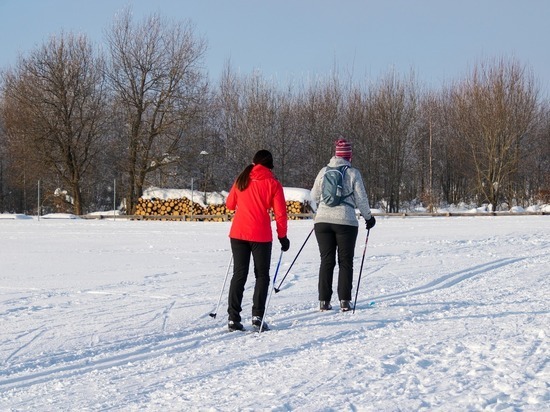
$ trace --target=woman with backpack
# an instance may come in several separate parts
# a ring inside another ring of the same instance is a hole
[[[241,322],[241,307],[244,290],[248,275],[251,255],[254,263],[254,272],[256,280],[253,297],[252,316],[252,326],[258,330],[262,326],[262,331],[269,330],[267,323],[262,321],[270,282],[269,270],[271,261],[272,241],[272,234],[270,210],[273,210],[279,242],[283,251],[288,251],[290,243],[287,237],[287,217],[286,204],[283,188],[280,182],[276,179],[271,170],[274,166],[272,154],[266,150],[260,150],[254,156],[252,162],[240,173],[232,187],[226,200],[226,207],[235,212],[229,234],[233,260],[233,274],[230,284],[228,300],[228,327],[230,331],[245,330]]]
[[[334,270],[337,262],[339,267],[337,292],[341,311],[349,311],[351,307],[354,250],[358,233],[358,220],[356,216],[356,207],[366,222],[366,228],[371,229],[376,223],[374,216],[372,216],[367,195],[361,175],[358,169],[351,167],[352,149],[350,142],[345,139],[336,140],[335,154],[330,160],[329,164],[321,169],[316,178],[311,192],[311,196],[318,206],[314,220],[314,229],[319,249],[321,261],[319,271],[318,294],[321,311],[331,310],[332,287]]]

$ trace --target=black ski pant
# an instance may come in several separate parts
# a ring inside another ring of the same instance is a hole
[[[272,242],[253,242],[230,238],[234,265],[232,278],[230,284],[228,303],[228,316],[229,320],[241,322],[242,301],[245,285],[248,277],[251,255],[254,263],[255,284],[253,297],[252,316],[258,316],[263,318],[270,281],[269,273],[271,260]]]
[[[314,226],[315,233],[317,240],[321,259],[319,272],[318,295],[320,301],[330,301],[333,293],[332,287],[334,270],[336,265],[336,257],[338,260],[339,271],[338,276],[338,289],[337,289],[339,300],[346,300],[351,301],[353,276],[353,259],[358,230],[358,226],[324,223],[316,223]]]

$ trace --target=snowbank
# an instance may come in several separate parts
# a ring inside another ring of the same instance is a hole
[[[80,217],[76,215],[68,213],[50,213],[52,214],[47,214],[39,217],[42,219],[80,219]]]
[[[206,192],[206,200],[205,197],[205,193],[201,191],[186,189],[170,189],[154,187],[150,187],[146,189],[141,197],[144,199],[160,199],[162,200],[186,198],[204,207],[208,205],[217,205],[224,204],[229,193],[225,191],[219,192]],[[310,192],[311,190],[291,187],[284,187],[285,200],[290,201],[297,201],[302,203],[307,202],[312,203]]]
[[[22,219],[31,219],[33,218],[24,214],[17,214],[1,213],[0,215],[0,219],[7,219],[11,220]]]

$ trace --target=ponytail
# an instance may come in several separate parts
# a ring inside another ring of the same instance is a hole
[[[237,178],[235,183],[238,190],[242,191],[246,189],[248,186],[250,182],[250,173],[254,165],[255,164],[250,164],[241,172]]]
[[[238,190],[242,191],[246,189],[250,183],[250,173],[254,165],[261,165],[266,167],[269,169],[273,169],[274,167],[272,154],[267,150],[264,149],[257,151],[253,158],[252,163],[247,166],[240,174],[237,178],[235,183]]]

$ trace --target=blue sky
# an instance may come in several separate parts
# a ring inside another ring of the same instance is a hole
[[[0,0],[0,69],[15,64],[19,53],[27,53],[56,33],[64,32],[84,32],[97,44],[103,43],[103,32],[112,23],[115,13],[126,6],[131,6],[137,20],[153,12],[178,20],[190,20],[195,26],[195,32],[209,43],[204,61],[212,80],[216,82],[229,59],[232,67],[244,73],[260,70],[266,78],[286,81],[290,79],[305,79],[315,76],[328,76],[335,66],[341,74],[352,75],[355,81],[374,81],[391,70],[404,75],[413,70],[422,84],[434,87],[464,77],[476,62],[497,57],[513,57],[532,69],[544,93],[550,91],[550,0],[378,0],[163,0]]]

